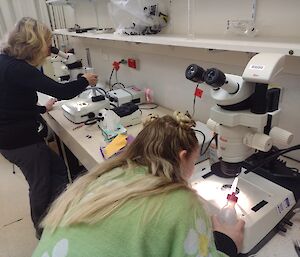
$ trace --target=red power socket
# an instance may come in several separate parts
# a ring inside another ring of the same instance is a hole
[[[128,67],[135,69],[137,69],[137,63],[135,59],[129,58],[127,61]]]

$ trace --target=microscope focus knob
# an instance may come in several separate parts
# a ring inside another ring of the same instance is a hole
[[[272,128],[269,134],[273,141],[273,144],[277,146],[286,146],[290,144],[292,142],[293,138],[293,134],[290,132],[275,126],[275,127]]]
[[[245,135],[245,136],[243,139],[243,143],[248,146],[255,149],[265,152],[266,152],[270,150],[272,146],[272,141],[271,137],[265,134],[255,133],[256,134],[249,133]]]

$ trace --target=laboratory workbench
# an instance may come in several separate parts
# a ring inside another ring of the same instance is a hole
[[[100,129],[98,128],[97,124],[80,126],[80,124],[75,124],[68,120],[63,114],[61,106],[65,101],[61,101],[56,103],[53,109],[49,112],[44,114],[43,117],[49,126],[66,146],[68,147],[77,158],[88,170],[95,166],[103,161],[103,158],[100,152],[100,148],[106,145]],[[150,114],[156,114],[160,116],[173,113],[173,111],[162,107],[160,107],[153,109],[142,109],[142,120],[146,118]],[[127,133],[130,135],[136,136],[142,128],[142,124],[138,124],[127,128]],[[50,98],[45,95],[39,94],[39,103],[43,104]]]
[[[92,168],[103,161],[103,158],[99,150],[101,146],[105,146],[106,144],[100,130],[97,126],[97,124],[79,127],[64,117],[61,107],[63,101],[57,103],[52,111],[43,115],[43,117],[49,126],[61,140],[65,146],[69,148],[76,157],[88,170]],[[292,257],[298,257],[293,246],[293,240],[300,239],[300,211],[293,216],[291,220],[294,224],[292,227],[288,228],[287,233],[278,233],[255,254],[250,256],[263,257],[283,257],[287,256]],[[167,114],[172,114],[173,111],[159,106],[158,108],[149,110],[142,110],[142,119],[143,119],[150,114],[157,114],[160,116]],[[142,123],[128,128],[128,133],[134,136],[138,134],[142,127]],[[50,97],[39,93],[39,103],[44,104]],[[300,163],[287,160],[290,163],[295,167],[300,168]],[[300,207],[300,203],[298,201],[298,207]]]

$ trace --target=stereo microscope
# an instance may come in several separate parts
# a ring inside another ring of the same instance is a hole
[[[286,152],[299,149],[299,145],[281,150],[277,148],[289,145],[293,138],[292,133],[278,127],[280,109],[279,106],[280,88],[267,88],[277,74],[283,69],[285,56],[281,54],[261,53],[252,57],[241,76],[225,74],[220,70],[215,68],[204,69],[195,64],[189,65],[186,70],[186,78],[199,84],[203,83],[211,87],[211,96],[217,104],[211,108],[207,125],[217,136],[217,151],[220,161],[208,167],[207,163],[201,163],[196,166],[196,172],[191,181],[192,186],[207,203],[212,213],[216,213],[226,204],[226,196],[235,176],[239,176],[239,182],[236,193],[239,199],[236,207],[239,217],[245,220],[245,236],[242,254],[252,253],[258,249],[266,237],[271,234],[275,227],[285,230],[284,224],[290,224],[287,218],[300,195],[297,185],[300,181],[300,174],[284,165],[277,157]],[[281,170],[277,171],[279,165]]]

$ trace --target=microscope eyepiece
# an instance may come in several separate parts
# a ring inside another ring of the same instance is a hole
[[[190,64],[186,69],[185,75],[187,79],[197,83],[201,83],[205,80],[203,80],[203,75],[205,71],[203,68],[195,64]]]
[[[51,46],[50,49],[51,53],[56,54],[60,53],[59,52],[59,49],[53,46]]]
[[[53,46],[50,47],[50,52],[53,54],[55,54],[65,59],[68,59],[69,58],[68,54],[65,53],[61,51],[57,48]]]
[[[215,88],[218,88],[225,84],[226,80],[226,76],[225,75],[222,71],[215,68],[209,68],[211,69],[207,69],[203,75],[203,78],[206,83],[207,84]]]

